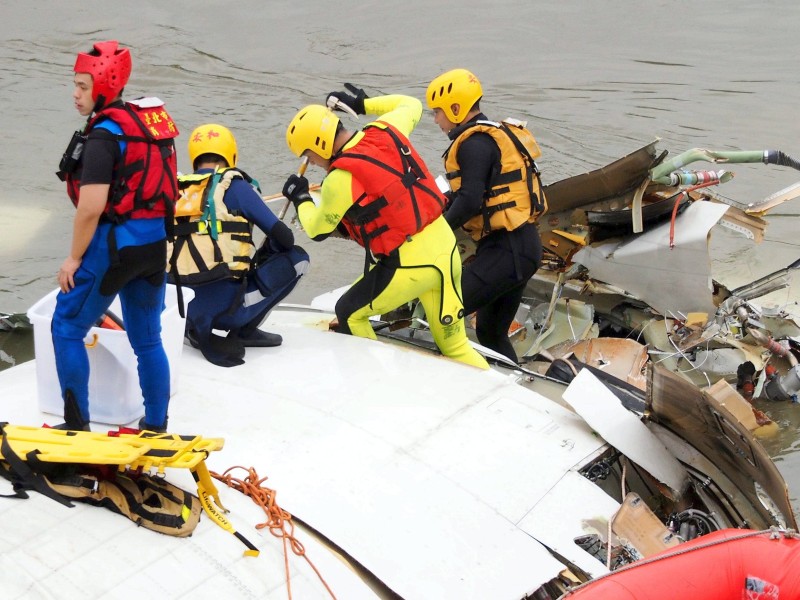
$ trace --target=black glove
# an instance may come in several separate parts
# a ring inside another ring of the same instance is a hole
[[[287,179],[282,191],[283,195],[292,202],[296,210],[301,203],[308,201],[313,201],[309,192],[309,185],[308,181],[304,176],[300,176],[296,174],[292,174]]]
[[[342,91],[329,93],[326,99],[326,103],[329,107],[331,104],[330,100],[333,97],[350,108],[357,114],[362,115],[366,114],[364,104],[364,100],[368,97],[363,89],[357,88],[353,85],[349,83],[344,83],[345,87],[352,93]]]

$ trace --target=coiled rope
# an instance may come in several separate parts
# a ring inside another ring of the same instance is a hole
[[[282,540],[283,544],[285,574],[289,599],[292,599],[288,549],[290,548],[295,555],[303,557],[308,564],[313,570],[332,598],[336,600],[335,595],[317,568],[306,554],[304,546],[294,535],[294,525],[291,514],[279,506],[276,500],[277,492],[263,485],[268,477],[259,478],[255,468],[251,467],[234,466],[229,468],[221,475],[210,470],[210,475],[221,482],[251,498],[266,514],[267,520],[256,525],[257,530],[268,528],[272,535]],[[234,477],[232,471],[242,470],[247,474],[242,478]]]

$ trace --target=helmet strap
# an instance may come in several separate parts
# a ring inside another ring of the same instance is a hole
[[[95,113],[101,111],[104,106],[106,99],[104,95],[102,94],[98,94],[98,96],[94,106],[93,111]]]

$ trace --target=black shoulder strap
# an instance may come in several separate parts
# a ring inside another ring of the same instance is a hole
[[[515,147],[522,155],[527,163],[526,168],[528,172],[527,185],[530,198],[531,208],[531,215],[536,211],[544,211],[545,207],[542,199],[533,187],[534,179],[539,177],[540,173],[537,165],[533,157],[528,150],[505,123],[501,123],[501,128],[511,140]]]
[[[536,165],[535,160],[528,150],[505,123],[501,123],[501,128],[511,140],[516,148],[531,164],[534,171],[538,174],[538,168]]]
[[[34,471],[27,462],[23,460],[13,451],[8,441],[7,434],[4,427],[8,423],[0,423],[0,433],[2,433],[2,440],[0,444],[0,452],[5,462],[9,464],[9,469],[0,469],[0,474],[10,480],[16,493],[13,497],[27,498],[26,490],[34,490],[68,507],[74,506],[70,501],[59,494],[52,489],[44,476]],[[28,455],[29,459],[37,460],[38,450],[33,450]]]

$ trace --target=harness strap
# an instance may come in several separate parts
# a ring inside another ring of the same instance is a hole
[[[144,135],[111,134],[117,141],[124,142],[142,143],[158,147],[162,165],[162,171],[156,189],[162,190],[165,179],[171,184],[169,194],[162,191],[147,202],[143,201],[144,185],[139,185],[134,192],[133,210],[142,209],[150,209],[160,201],[164,201],[166,216],[172,221],[171,216],[178,193],[176,178],[167,176],[170,171],[168,159],[174,154],[174,138],[156,139],[148,135],[149,132],[135,111],[126,104],[122,104],[120,108],[126,111],[131,117],[132,121]],[[146,152],[144,160],[136,161],[126,166],[123,160],[110,197],[112,205],[118,204],[122,197],[128,192],[127,185],[127,179],[129,175],[141,171],[148,174],[152,166],[152,152]],[[111,214],[110,218],[119,223],[130,216]]]
[[[408,190],[411,197],[415,218],[415,227],[418,231],[422,225],[422,221],[420,209],[415,194],[413,186],[422,179],[424,172],[414,158],[410,149],[389,126],[383,129],[388,133],[395,143],[400,155],[401,161],[405,171],[401,178],[401,182]]]
[[[193,500],[192,495],[184,492],[178,488],[157,479],[140,477],[136,483],[142,494],[142,501],[134,507],[132,512],[149,522],[161,527],[179,529],[186,525],[187,520],[186,513],[193,510]],[[175,506],[182,507],[181,514],[165,512],[164,501]],[[180,497],[176,496],[175,491],[183,492]]]
[[[194,234],[203,234],[207,232],[211,229],[206,225],[204,221],[188,221],[175,223],[174,230],[174,236],[177,238],[187,238]],[[249,223],[238,221],[217,221],[217,225],[216,229],[217,233],[235,233],[250,234],[250,227]]]
[[[225,314],[229,316],[233,315],[241,304],[243,303],[245,295],[247,291],[247,287],[248,279],[243,276],[240,281],[239,288]]]
[[[176,289],[177,301],[180,316],[182,319],[186,319],[186,309],[184,304],[181,279],[177,264],[178,257],[183,247],[188,241],[184,238],[173,238],[174,242],[172,255],[169,258],[169,262],[171,266],[170,272],[174,279]]]
[[[378,218],[380,211],[388,205],[388,200],[383,196],[366,206],[358,204],[367,196],[363,193],[348,210],[348,219],[359,226],[368,224]]]
[[[115,134],[111,133],[118,141],[135,142],[147,143],[153,145],[164,147],[171,148],[173,144],[172,138],[159,139],[121,134]]]
[[[490,185],[494,187],[502,185],[506,185],[522,180],[522,174],[521,169],[517,169],[504,173],[499,173],[491,180]]]
[[[525,160],[527,175],[527,185],[531,203],[531,215],[536,211],[540,212],[544,211],[544,202],[535,191],[533,188],[533,180],[540,178],[540,172],[534,159],[528,150],[510,130],[507,125],[501,122],[501,129],[508,135],[515,147],[522,155]]]
[[[509,238],[510,245],[514,262],[515,276],[517,280],[521,280],[521,270],[520,257],[522,248],[521,247],[521,243],[517,236],[512,234]],[[522,227],[526,226],[524,223]]]
[[[492,231],[490,223],[491,217],[496,213],[516,206],[516,201],[510,201],[491,206],[488,206],[484,203],[481,210],[483,216],[485,233],[488,233]]]
[[[35,471],[13,451],[8,441],[4,427],[8,423],[0,423],[0,433],[2,433],[2,440],[0,444],[0,452],[9,466],[9,470],[0,469],[0,474],[11,481],[16,497],[23,498],[29,498],[24,490],[33,490],[62,504],[69,507],[74,506],[70,501],[54,491],[49,485],[45,477]],[[33,450],[27,454],[28,460],[35,459],[39,451]]]
[[[253,259],[247,254],[232,254],[232,248],[220,240],[220,235],[224,233],[229,241],[252,246],[252,224],[244,220],[224,220],[218,218],[217,208],[224,205],[224,197],[234,178],[240,177],[257,189],[258,182],[239,169],[231,168],[209,174],[184,176],[177,182],[181,191],[206,180],[197,212],[173,218],[173,249],[169,262],[171,266],[170,275],[178,288],[180,308],[182,304],[181,281],[198,285],[224,278],[241,279],[243,284],[225,314],[230,314],[235,311],[246,291],[245,278],[252,271]],[[180,276],[178,264],[185,254],[191,262],[190,273]],[[207,280],[198,280],[197,275],[212,273]],[[214,279],[214,271],[226,274]],[[235,217],[240,217],[237,211],[229,213]],[[224,254],[223,248],[227,248],[228,256]],[[211,255],[204,258],[203,252]],[[236,267],[230,267],[234,262]]]
[[[394,143],[399,155],[401,168],[397,169],[370,155],[350,151],[340,156],[345,156],[350,159],[362,160],[378,167],[397,177],[408,192],[413,209],[415,222],[415,230],[419,231],[422,227],[422,215],[416,192],[421,191],[434,199],[442,209],[446,202],[437,189],[433,189],[421,181],[425,176],[425,170],[421,168],[409,147],[390,126],[383,127],[373,124],[368,124],[363,130],[373,128],[388,134]],[[368,273],[371,265],[375,263],[370,247],[369,241],[390,230],[388,224],[380,227],[370,233],[366,232],[366,224],[378,218],[380,210],[388,206],[388,200],[384,197],[378,198],[365,208],[356,205],[366,197],[364,193],[348,210],[347,218],[358,228],[366,250],[364,266],[364,276]],[[333,160],[331,167],[336,166]]]
[[[420,175],[411,184],[411,189],[417,188],[433,198],[443,206],[444,206],[441,195],[438,191],[438,188],[435,189],[422,182],[420,178],[423,172],[420,168],[410,151],[410,150],[390,127],[380,127],[376,125],[368,125],[363,129],[376,128],[386,132],[391,136],[397,146],[400,153],[404,170],[400,171],[392,167],[369,155],[352,152],[347,152],[346,157],[363,160],[390,172],[402,180],[409,168]]]

